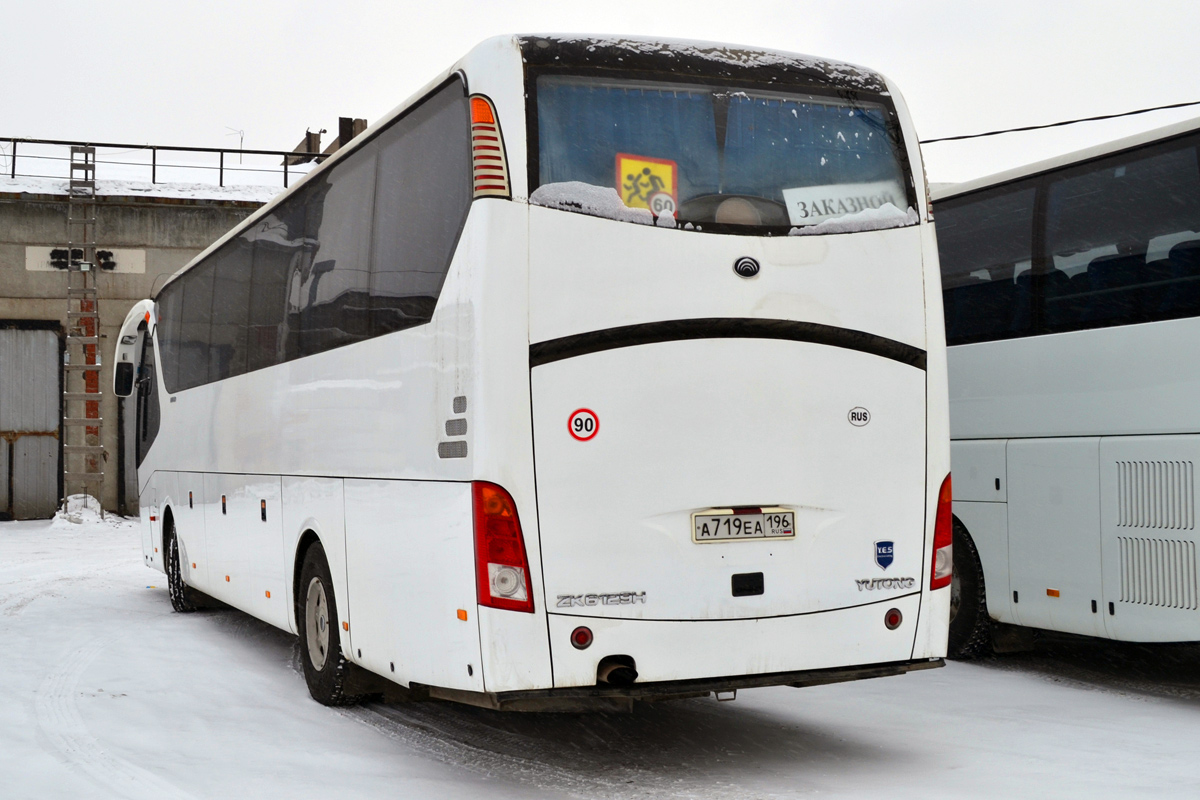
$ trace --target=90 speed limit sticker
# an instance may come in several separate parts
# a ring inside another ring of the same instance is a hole
[[[572,437],[579,441],[588,441],[595,437],[598,432],[599,426],[598,416],[591,409],[581,408],[573,412],[568,419],[568,430]]]

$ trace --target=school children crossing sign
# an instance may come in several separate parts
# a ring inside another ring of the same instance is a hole
[[[675,161],[622,153],[616,153],[616,187],[625,205],[631,208],[646,208],[657,216],[675,216],[677,209],[677,165]]]

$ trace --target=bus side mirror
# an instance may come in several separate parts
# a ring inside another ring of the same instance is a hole
[[[141,333],[148,337],[152,334],[151,326],[154,307],[153,300],[142,300],[134,305],[128,313],[118,333],[116,346],[113,355],[114,370],[113,375],[113,391],[116,396],[127,397],[132,393],[136,368],[141,363],[142,345]]]
[[[115,365],[114,386],[114,394],[121,397],[129,397],[132,393],[134,378],[134,367],[132,363],[128,362],[119,362]]]

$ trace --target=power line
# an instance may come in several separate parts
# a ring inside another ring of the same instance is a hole
[[[992,131],[981,133],[920,140],[919,144],[925,144],[978,138],[1010,133],[1044,129],[1068,125],[1082,122],[1103,120],[1135,115],[1161,110],[1200,105],[1200,101],[1192,101],[1141,109],[1128,112],[1075,119],[1046,124],[1021,127]]]

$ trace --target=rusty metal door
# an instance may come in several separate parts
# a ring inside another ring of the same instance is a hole
[[[53,330],[30,330],[17,327],[0,327],[0,514],[15,519],[49,518],[55,514],[59,498],[60,456],[59,440],[61,391],[60,344],[58,333]]]

